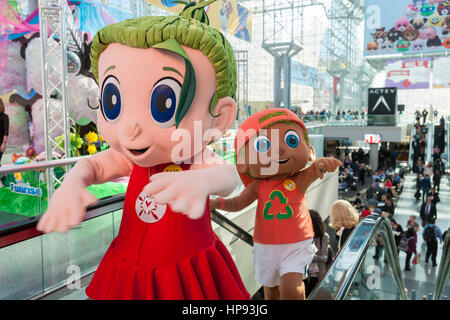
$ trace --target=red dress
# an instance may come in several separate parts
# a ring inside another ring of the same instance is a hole
[[[164,171],[174,171],[189,170],[189,165],[162,164],[149,169],[135,165],[130,178],[124,204],[122,220],[118,235],[112,242],[101,262],[85,293],[92,299],[225,299],[229,300],[240,299],[249,299],[249,295],[241,279],[238,271],[228,251],[212,230],[209,208],[209,198],[206,204],[204,215],[199,220],[192,220],[182,213],[172,212],[170,206],[155,204],[152,198],[141,194],[142,189],[149,183],[149,171],[154,174]]]

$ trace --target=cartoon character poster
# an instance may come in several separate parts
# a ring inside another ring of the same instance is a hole
[[[436,57],[438,58],[434,58],[433,73],[433,87],[434,89],[445,88],[450,88],[450,57]]]
[[[301,85],[316,88],[318,83],[319,74],[317,69],[303,64],[297,61],[292,61],[291,68],[291,79],[293,84]]]
[[[233,0],[218,0],[206,8],[210,25],[215,28],[226,32],[233,35],[238,38],[246,41],[251,42],[252,19],[250,10]],[[161,8],[179,15],[184,5],[177,2],[177,0],[147,0],[147,2],[153,6]]]
[[[431,60],[426,58],[421,59],[414,59],[392,60],[388,60],[385,62],[386,82],[386,87],[395,87],[399,89],[428,89],[430,76]]]
[[[366,0],[365,21],[365,38],[364,53],[365,57],[384,55],[396,54],[400,53],[405,54],[411,54],[425,52],[442,52],[450,49],[450,0]]]

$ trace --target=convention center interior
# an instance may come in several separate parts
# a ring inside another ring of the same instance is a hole
[[[447,300],[450,295],[450,182],[449,178],[450,70],[450,0],[0,0],[0,300]]]

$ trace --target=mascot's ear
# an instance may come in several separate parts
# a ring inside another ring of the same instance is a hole
[[[310,152],[309,155],[309,161],[314,162],[316,159],[316,155],[314,147],[311,145],[309,145]]]
[[[236,118],[236,114],[237,110],[235,101],[229,97],[225,97],[220,99],[219,100],[214,108],[213,113],[219,115],[216,117],[214,117],[213,127],[221,131],[223,136],[227,130],[231,127]]]

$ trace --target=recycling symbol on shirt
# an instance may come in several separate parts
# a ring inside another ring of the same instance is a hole
[[[293,211],[290,205],[287,205],[287,199],[282,192],[278,190],[273,190],[269,196],[270,200],[265,203],[264,211],[263,212],[264,218],[268,220],[272,220],[274,219],[274,214],[270,214],[269,212],[272,207],[272,201],[274,201],[277,197],[281,203],[281,204],[286,205],[284,209],[285,209],[285,212],[278,212],[275,216],[278,220],[288,219],[288,218],[292,217]]]

